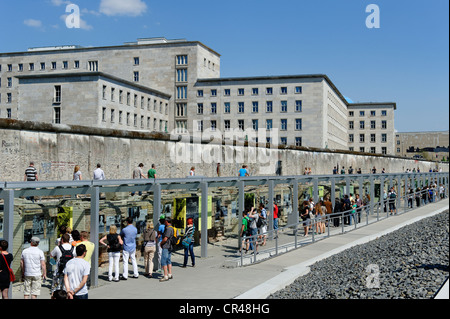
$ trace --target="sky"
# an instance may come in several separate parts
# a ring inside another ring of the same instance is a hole
[[[119,45],[142,38],[161,37],[201,42],[221,54],[221,77],[326,74],[343,95],[355,102],[396,102],[395,127],[398,132],[449,131],[449,0],[443,0],[280,0],[276,1],[258,0],[190,0],[72,0],[0,0],[0,52],[12,52],[25,51],[31,47],[66,45],[96,46]],[[66,26],[67,7],[71,3],[79,6],[81,17],[80,28],[70,28]],[[379,10],[365,10],[374,3]],[[367,20],[370,26],[379,22],[378,28],[368,28]]]

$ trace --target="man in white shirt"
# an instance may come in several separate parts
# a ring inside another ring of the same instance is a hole
[[[99,163],[98,162],[97,167],[94,171],[93,178],[95,180],[106,180],[104,172],[101,168],[101,164]]]
[[[42,279],[46,280],[46,266],[44,254],[42,250],[38,248],[40,240],[38,237],[31,237],[31,246],[23,250],[21,257],[21,263],[22,276],[24,283],[24,298],[27,299],[37,299],[37,296],[40,295],[40,289],[42,285]]]
[[[75,247],[70,244],[70,235],[66,233],[61,236],[61,242],[51,251],[50,256],[54,258],[56,262],[56,266],[54,271],[52,287],[52,292],[62,289],[63,283],[63,278],[64,274],[63,272],[65,265],[67,262],[68,256],[72,256],[72,258],[76,256]],[[64,253],[65,256],[63,262],[60,264],[61,257]]]
[[[90,273],[91,266],[84,258],[86,254],[86,246],[83,244],[79,244],[81,245],[76,246],[76,251],[77,257],[72,259],[67,262],[64,272],[64,280],[65,288],[68,294],[69,299],[88,299],[88,289],[86,284]]]

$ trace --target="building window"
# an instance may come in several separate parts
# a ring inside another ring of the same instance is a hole
[[[8,104],[12,103],[12,93],[7,93],[7,102]]]
[[[57,124],[61,124],[61,108],[59,107],[54,107],[54,123]]]
[[[285,113],[286,111],[287,113],[287,101],[281,101],[281,112]]]
[[[296,125],[295,129],[298,131],[302,130],[302,119],[296,119]]]
[[[349,111],[349,117],[354,117],[354,111]]]
[[[244,113],[244,102],[238,102],[238,113]]]
[[[178,117],[182,117],[186,116],[186,112],[187,104],[185,103],[177,103],[177,115]]]
[[[202,115],[203,113],[203,103],[198,103],[197,106],[197,114]]]
[[[122,120],[123,115],[123,111],[119,111],[119,124],[122,124],[123,118]]]
[[[224,127],[225,131],[230,131],[231,127],[231,125],[230,120],[224,120]]]
[[[74,60],[74,69],[79,69],[80,65],[80,63],[77,59],[75,62]]]
[[[18,65],[18,71],[21,72],[23,71],[23,64],[21,63],[19,64]]]
[[[281,87],[281,89],[280,93],[284,95],[287,94],[287,87]]]
[[[137,128],[137,114],[134,114],[133,124],[135,128],[136,126]]]
[[[376,111],[372,110],[374,111],[371,111],[371,115],[372,117],[376,116]]]
[[[202,132],[203,132],[203,121],[201,120],[199,121],[197,121],[197,131]]]
[[[123,90],[119,90],[119,103],[122,104],[123,104]]]
[[[295,93],[298,94],[302,94],[302,86],[297,86],[295,89]]]
[[[134,82],[139,82],[139,73],[138,71],[134,71],[133,74],[134,74],[133,76]]]
[[[217,114],[217,103],[211,103],[211,113],[213,114]]]
[[[245,127],[245,123],[244,120],[238,120],[238,126],[239,130],[244,131]]]
[[[241,88],[239,89],[238,90],[238,95],[240,96],[244,96],[245,94],[245,89]]]
[[[273,123],[271,119],[267,119],[269,120],[266,120],[266,129],[268,130],[272,130],[273,124]]]
[[[352,130],[354,129],[354,121],[350,121],[349,124],[349,129]]]
[[[98,70],[98,61],[88,61],[88,70],[91,71],[97,72]]]
[[[360,147],[360,152],[363,153],[365,152],[365,148],[364,147]]]
[[[115,88],[111,88],[111,101],[114,102],[115,100]]]
[[[45,70],[46,66],[44,62],[42,63],[40,63],[40,70]]]
[[[253,130],[257,131],[259,126],[258,121],[259,120],[252,120],[252,126]]]
[[[252,94],[253,96],[257,96],[259,93],[259,92],[258,88],[253,88],[252,90]]]
[[[382,110],[381,113],[382,116],[387,116],[387,111],[386,110]]]
[[[287,129],[287,119],[281,119],[281,124],[280,122],[281,126],[281,130],[283,131],[286,131]]]
[[[197,97],[203,97],[203,90],[198,90],[197,93]]]
[[[387,154],[387,148],[386,147],[382,147],[382,154],[385,155]]]
[[[365,111],[360,111],[360,117],[364,117],[365,115]]]
[[[349,134],[349,142],[352,143],[354,142],[354,134]]]
[[[131,100],[131,96],[130,92],[127,92],[127,105],[129,106],[131,101],[129,100]]]
[[[188,56],[186,55],[180,55],[178,56],[177,57],[177,65],[187,65],[188,63]]]
[[[360,127],[360,129],[364,129],[365,127],[365,121],[360,121],[359,129]]]
[[[177,72],[177,82],[187,82],[187,69],[178,69]]]
[[[134,94],[134,107],[137,108],[138,95],[136,94]]]
[[[387,121],[383,120],[382,123],[382,129],[387,129]]]
[[[273,93],[273,88],[269,87],[270,88],[266,88],[266,94],[268,95],[272,95]]]
[[[296,112],[302,112],[302,100],[298,100],[294,103],[296,103]]]
[[[370,149],[370,153],[376,154],[374,153],[376,153],[376,147],[371,147]]]
[[[130,124],[130,114],[131,116],[130,112],[127,112],[126,119],[126,125],[129,126]]]
[[[371,121],[371,129],[376,129],[376,121]]]
[[[374,143],[376,142],[376,134],[371,134],[371,142]]]
[[[229,102],[225,102],[224,105],[224,113],[229,114],[231,111],[231,106]]]
[[[302,146],[302,137],[295,137],[295,146],[300,147]]]
[[[383,134],[381,135],[382,137],[382,142],[385,143],[387,142],[387,134]]]
[[[212,89],[211,91],[211,95],[212,97],[216,97],[217,95],[217,90],[216,89]]]
[[[364,134],[360,134],[360,138],[359,139],[360,143],[364,143],[365,141],[365,135]]]
[[[51,68],[52,70],[56,70],[57,68],[57,63],[55,62],[51,62]]]
[[[230,96],[231,94],[230,89],[224,89],[224,96]]]
[[[29,63],[29,69],[30,71],[34,71],[34,63]]]
[[[13,78],[9,77],[7,79],[7,87],[10,88],[12,87],[12,79]]]
[[[7,66],[8,72],[12,72],[12,67],[13,69],[12,64],[8,64]]]
[[[8,119],[12,118],[12,109],[11,108],[7,108],[7,118],[10,118]]]
[[[134,65],[136,65],[136,66],[140,64],[140,62],[139,57],[134,57]]]
[[[104,106],[102,109],[102,121],[105,122],[106,120],[106,109]]]
[[[283,145],[287,145],[287,137],[281,137],[280,140],[280,144]]]
[[[56,85],[54,88],[54,101],[52,102],[57,103],[61,103],[61,96],[62,92],[61,91],[61,87],[60,85]]]
[[[211,131],[216,131],[217,127],[217,121],[215,120],[211,120]]]
[[[62,65],[63,63],[63,67],[62,68],[64,69],[68,69],[68,61],[63,61]]]
[[[252,102],[252,112],[254,113],[258,113],[259,111],[259,103],[257,102]]]
[[[272,101],[267,101],[266,104],[266,112],[268,113],[272,113],[273,111],[273,105]]]
[[[112,124],[113,122],[114,124],[115,118],[115,110],[113,109],[111,109],[111,115],[110,113],[111,117],[110,119]]]
[[[187,87],[185,86],[179,86],[181,87],[177,87],[177,99],[187,99]]]

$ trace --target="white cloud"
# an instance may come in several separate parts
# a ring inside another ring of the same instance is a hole
[[[100,7],[99,11],[104,14],[110,16],[120,15],[131,16],[138,16],[146,12],[147,8],[146,3],[142,0],[101,0]]]
[[[24,24],[30,27],[33,27],[38,28],[42,27],[42,22],[39,20],[32,19],[28,19],[24,21]]]
[[[61,6],[62,4],[66,4],[66,5],[71,3],[70,1],[60,0],[51,0],[51,3],[56,6]]]

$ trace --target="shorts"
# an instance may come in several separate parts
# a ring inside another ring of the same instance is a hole
[[[161,266],[166,266],[170,264],[172,264],[171,261],[171,257],[172,253],[167,249],[162,249],[161,262]]]
[[[25,276],[24,281],[24,295],[36,295],[36,296],[40,295],[40,291],[42,283],[42,277],[40,276]]]
[[[395,210],[396,208],[395,203],[390,203],[389,206],[390,211],[391,210]]]

